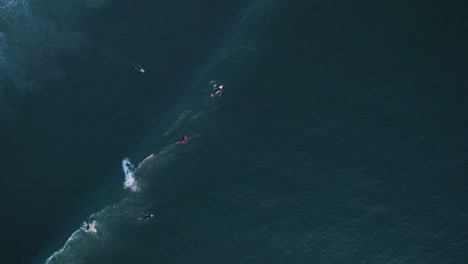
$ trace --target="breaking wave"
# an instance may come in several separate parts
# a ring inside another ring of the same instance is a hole
[[[125,176],[124,187],[126,189],[130,189],[133,191],[137,191],[140,189],[139,188],[135,179],[134,172],[134,167],[133,165],[128,158],[126,158],[122,160],[122,168],[124,172]]]

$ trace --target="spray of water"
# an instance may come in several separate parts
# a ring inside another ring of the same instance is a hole
[[[126,189],[130,189],[135,192],[135,191],[139,191],[139,189],[136,182],[134,174],[134,167],[133,165],[128,158],[126,158],[122,160],[122,168],[124,172],[125,176],[124,187]]]

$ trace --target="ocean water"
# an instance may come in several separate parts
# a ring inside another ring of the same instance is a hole
[[[468,259],[467,146],[468,86],[464,3],[355,1],[285,1],[281,0],[185,1],[108,0],[52,1],[0,0],[0,157],[2,168],[1,217],[2,235],[0,263],[465,263]],[[215,83],[225,87],[219,96],[209,97]],[[141,64],[147,72],[143,75],[132,68],[133,61]],[[190,137],[185,144],[174,144],[183,134]],[[141,219],[144,213],[156,214],[151,220]],[[96,232],[85,232],[86,223],[90,223]]]

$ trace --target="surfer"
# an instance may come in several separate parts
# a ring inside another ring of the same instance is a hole
[[[95,227],[95,221],[91,221],[93,222],[84,222],[85,225],[82,228],[84,231],[88,233],[88,232],[97,233],[97,231]]]
[[[185,143],[188,139],[188,137],[189,136],[185,135],[175,143],[180,144],[181,144]]]
[[[215,97],[218,94],[222,92],[223,86],[223,85],[216,86],[218,85],[216,84],[215,84],[212,86],[216,89],[212,92],[214,93],[211,93],[211,97]]]
[[[145,71],[142,66],[136,63],[134,63],[132,64],[135,69],[142,73],[145,73]]]
[[[145,219],[149,219],[154,217],[154,215],[152,214],[146,214],[142,217]]]

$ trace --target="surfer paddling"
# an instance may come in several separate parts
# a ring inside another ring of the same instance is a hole
[[[216,83],[212,86],[216,89],[211,93],[211,97],[214,97],[222,92],[223,86],[224,85],[217,85]]]
[[[142,66],[136,63],[134,63],[132,64],[134,68],[138,71],[142,73],[145,73],[145,71]]]
[[[176,144],[181,144],[185,143],[188,139],[188,137],[189,136],[185,135],[183,137],[176,142]]]
[[[154,215],[152,214],[146,214],[142,217],[145,219],[149,219],[154,217]]]
[[[147,213],[149,214],[144,214],[143,217],[140,217],[139,220],[148,220],[154,217],[156,215],[152,214],[151,214]]]

